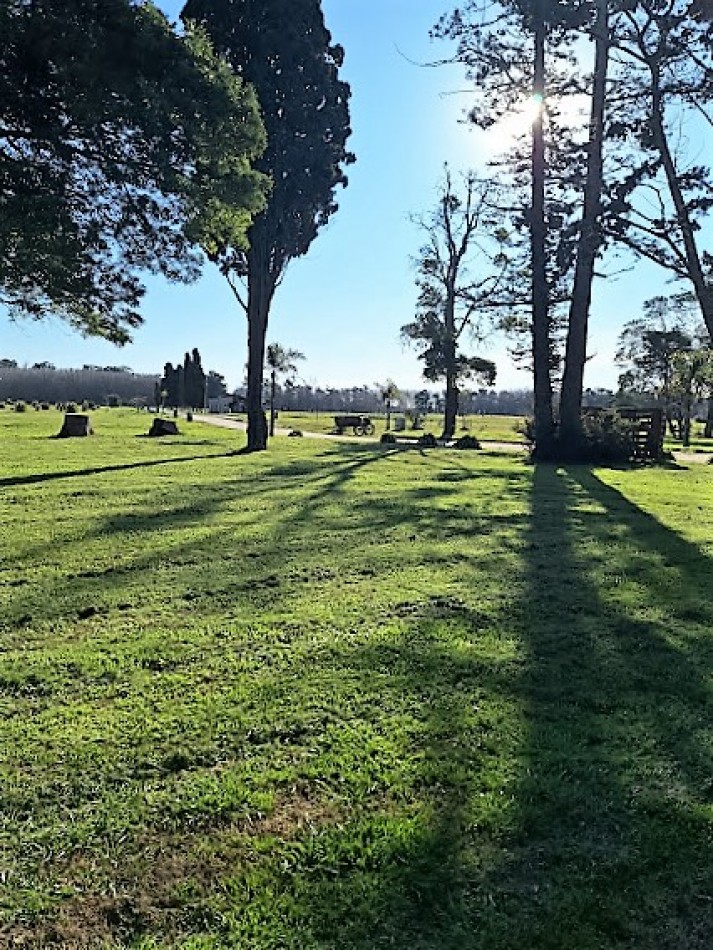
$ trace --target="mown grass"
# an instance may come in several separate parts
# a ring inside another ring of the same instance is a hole
[[[713,608],[709,594],[713,548],[713,491],[708,467],[611,471],[527,466],[522,459],[482,453],[396,451],[385,447],[283,439],[259,456],[234,455],[242,437],[192,423],[178,439],[148,440],[146,415],[117,411],[93,414],[97,435],[88,440],[51,441],[59,415],[1,413],[0,530],[0,831],[1,835],[0,945],[225,948],[417,948],[562,948],[705,948],[713,944]]]
[[[664,448],[670,451],[681,451],[699,453],[713,453],[713,439],[708,439],[704,437],[705,425],[701,423],[693,423],[691,431],[690,446],[684,447],[681,440],[672,438],[668,432],[664,441]]]

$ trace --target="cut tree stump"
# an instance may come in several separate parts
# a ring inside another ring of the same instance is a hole
[[[58,434],[57,438],[76,437],[83,437],[90,436],[93,432],[91,425],[89,415],[74,413],[66,413],[64,417],[62,428]]]
[[[147,435],[153,437],[173,435],[180,435],[179,431],[175,421],[158,417],[155,417],[152,422],[151,428]]]

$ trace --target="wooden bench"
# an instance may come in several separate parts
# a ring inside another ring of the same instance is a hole
[[[335,429],[335,434],[343,435],[345,430],[351,428],[354,434],[359,436],[364,435],[372,435],[375,431],[374,426],[369,417],[361,415],[346,414],[346,415],[334,415]]]

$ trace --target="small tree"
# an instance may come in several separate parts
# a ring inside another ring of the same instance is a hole
[[[690,293],[669,296],[658,296],[645,301],[643,316],[627,323],[621,331],[615,361],[627,370],[620,376],[620,388],[623,381],[628,388],[640,391],[655,392],[665,404],[670,401],[674,354],[692,347],[696,333],[693,323],[694,299]]]
[[[274,436],[275,420],[276,415],[275,406],[275,398],[278,374],[289,379],[297,373],[296,361],[305,360],[304,356],[300,351],[283,347],[277,343],[267,345],[266,352],[266,362],[270,372],[270,418],[269,433],[270,437]]]
[[[446,385],[443,439],[453,438],[458,408],[458,385],[462,379],[473,378],[493,384],[496,370],[492,362],[476,356],[472,358],[459,352],[459,343],[465,334],[482,337],[485,324],[484,315],[503,278],[508,262],[502,250],[503,235],[497,231],[495,219],[488,202],[491,186],[486,182],[479,182],[471,172],[463,178],[463,194],[457,194],[450,172],[446,169],[437,207],[431,215],[416,220],[427,239],[416,260],[419,295],[415,320],[402,327],[402,337],[415,345],[424,364],[423,376],[430,381],[445,380]],[[470,270],[476,252],[480,266],[486,265],[484,277],[474,277]],[[488,251],[486,241],[489,237],[494,246]]]
[[[672,362],[672,373],[671,388],[674,395],[680,399],[682,414],[681,436],[684,447],[690,446],[691,420],[691,412],[694,402],[704,399],[710,399],[713,394],[713,350],[707,347],[700,347],[681,351],[675,353]]]
[[[390,430],[391,412],[392,404],[399,396],[399,389],[393,380],[388,379],[384,385],[380,387],[380,396],[386,410],[386,430]]]

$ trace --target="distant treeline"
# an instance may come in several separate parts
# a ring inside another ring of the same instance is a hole
[[[276,406],[285,411],[314,411],[321,412],[350,411],[372,413],[383,412],[385,407],[382,388],[367,386],[345,388],[323,388],[304,385],[288,386],[278,387]],[[514,390],[492,391],[484,390],[460,393],[460,412],[514,415],[526,415],[532,412],[532,392],[525,390]],[[443,408],[443,394],[423,390],[419,391],[400,391],[392,404],[392,409],[397,412],[423,405],[430,412],[441,412]]]
[[[81,403],[85,401],[97,404],[130,404],[135,400],[143,400],[147,404],[154,404],[160,375],[133,374],[129,369],[117,368],[86,367],[81,369],[57,369],[46,365],[41,367],[14,367],[8,359],[0,363],[0,400],[5,401],[13,400],[31,402],[65,403],[70,402]]]

